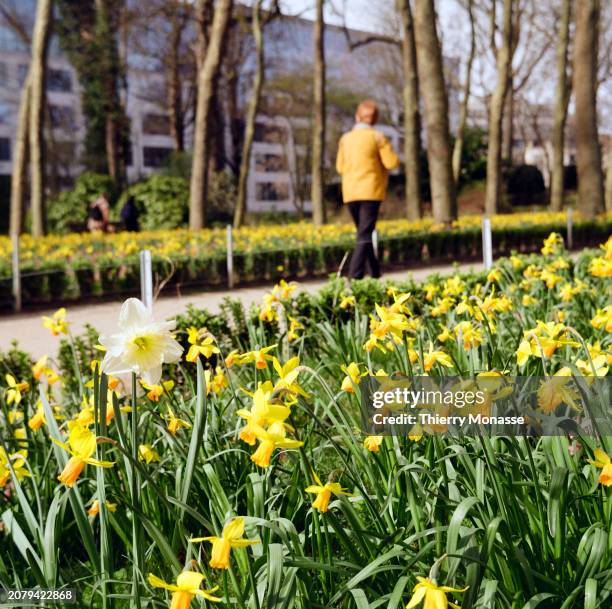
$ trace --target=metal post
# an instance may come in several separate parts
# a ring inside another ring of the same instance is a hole
[[[573,208],[567,208],[567,246],[568,250],[571,250],[573,246]]]
[[[144,305],[151,311],[153,310],[153,286],[152,271],[151,252],[148,250],[142,250],[140,253],[140,273],[141,295],[141,299]]]
[[[21,311],[22,305],[21,280],[19,260],[20,258],[20,244],[19,235],[12,235],[12,289],[14,300],[14,310],[17,312]]]
[[[379,250],[378,233],[376,229],[374,229],[372,233],[372,242],[375,256],[378,260],[379,256]]]
[[[493,264],[492,237],[491,228],[491,223],[490,219],[485,217],[482,222],[482,238],[483,260],[484,266],[486,270],[491,269]]]
[[[233,255],[233,233],[232,226],[228,224],[226,234],[226,247],[227,265],[228,287],[231,289],[234,285]]]

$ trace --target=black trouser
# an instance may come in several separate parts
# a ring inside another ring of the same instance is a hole
[[[372,240],[372,233],[375,226],[380,205],[380,201],[354,201],[347,204],[357,230],[357,240],[355,248],[350,260],[349,275],[350,278],[362,278],[365,271],[373,277],[380,277],[380,271],[379,264],[374,251]]]

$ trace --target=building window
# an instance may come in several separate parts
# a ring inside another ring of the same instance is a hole
[[[163,147],[147,147],[146,145],[143,149],[144,166],[155,168],[163,166],[166,162],[172,150],[171,148]]]
[[[60,69],[50,69],[47,78],[47,91],[64,92],[72,92],[72,79],[69,71]]]
[[[131,167],[133,164],[133,157],[132,148],[131,144],[127,143],[124,147],[124,157],[126,166]]]
[[[6,138],[0,138],[0,161],[11,161],[10,146],[10,139]]]
[[[170,123],[168,115],[148,113],[150,114],[145,114],[142,120],[142,130],[144,134],[151,135],[159,135],[170,136]]]
[[[0,62],[0,86],[4,86],[3,87],[7,86],[8,80],[8,67],[6,63]]]
[[[76,129],[76,119],[74,110],[71,106],[50,104],[49,109],[50,110],[51,126],[56,129],[60,129],[66,131],[72,131]]]
[[[262,123],[256,123],[255,127],[254,140],[257,142],[277,144],[280,144],[286,141],[286,130],[280,126],[274,125],[269,125]]]
[[[0,101],[0,124],[10,124],[11,120],[12,109],[12,105],[6,102]]]
[[[262,172],[284,172],[288,170],[286,157],[285,155],[271,154],[255,154],[255,170]]]
[[[17,68],[17,77],[18,83],[21,87],[23,85],[27,76],[29,68],[29,64],[19,64]]]
[[[258,182],[256,185],[256,199],[260,201],[283,201],[289,199],[289,186],[287,182]]]

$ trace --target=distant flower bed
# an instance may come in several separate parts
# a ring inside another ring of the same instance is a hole
[[[154,270],[159,280],[168,279],[171,284],[208,286],[221,285],[227,281],[226,254],[226,232],[223,227],[194,232],[184,229],[135,233],[50,235],[39,240],[24,234],[21,240],[21,267],[24,302],[64,301],[103,295],[137,291],[139,272],[138,251],[148,248],[152,253]],[[354,227],[349,224],[331,224],[319,227],[302,222],[293,224],[246,227],[234,231],[234,268],[237,281],[273,280],[282,276],[299,277],[321,275],[336,271],[344,256],[353,247]],[[455,222],[452,229],[427,219],[417,221],[389,220],[378,222],[379,255],[384,266],[414,266],[427,263],[474,259],[481,256],[480,216],[465,216]],[[565,234],[566,214],[541,212],[494,216],[492,220],[494,252],[498,256],[513,251],[529,252],[537,249],[537,243],[553,230]],[[576,215],[574,225],[574,244],[579,247],[596,244],[607,238],[612,228],[612,214],[587,221]],[[0,237],[0,284],[1,304],[9,304],[11,267],[11,243],[7,237]]]

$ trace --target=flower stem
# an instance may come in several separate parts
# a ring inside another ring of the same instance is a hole
[[[137,393],[137,381],[136,374],[132,372],[132,410],[131,414],[132,456],[133,460],[131,497],[133,506],[132,515],[133,557],[133,572],[132,607],[135,609],[141,609],[140,596],[140,585],[139,580],[141,572],[140,547],[141,536],[139,515],[137,513],[140,507],[139,494],[140,479],[137,465],[139,453],[138,424]]]

